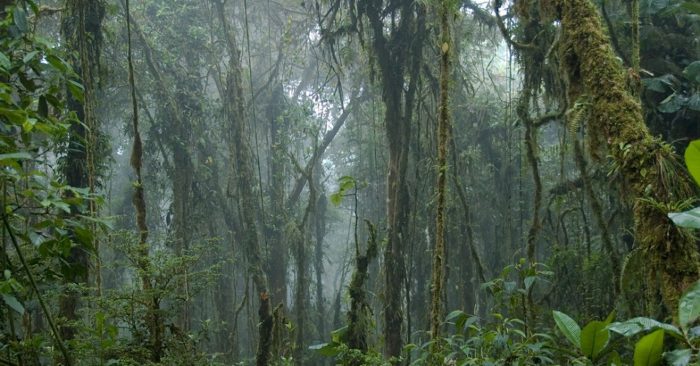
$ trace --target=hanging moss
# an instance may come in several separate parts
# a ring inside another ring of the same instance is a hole
[[[671,147],[650,134],[644,122],[640,105],[627,89],[624,70],[616,58],[593,3],[589,0],[549,0],[540,2],[540,9],[550,17],[561,21],[560,66],[566,78],[568,100],[576,100],[584,93],[591,97],[588,142],[594,157],[599,160],[609,154],[612,158],[616,172],[623,182],[625,196],[634,206],[635,236],[637,244],[647,256],[649,283],[658,283],[656,291],[660,291],[667,309],[674,309],[683,290],[698,278],[700,260],[694,238],[686,232],[674,226],[666,216],[668,209],[693,196],[692,186]],[[649,293],[649,299],[653,298],[654,293]]]

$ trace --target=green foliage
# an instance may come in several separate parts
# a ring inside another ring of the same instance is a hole
[[[595,321],[588,324],[581,333],[581,354],[594,364],[617,365],[624,364],[617,360],[619,356],[615,350],[624,350],[620,342],[641,335],[634,345],[633,366],[661,365],[664,359],[671,365],[684,366],[692,364],[699,361],[695,352],[700,344],[699,334],[694,326],[699,316],[700,302],[700,280],[684,294],[679,304],[678,315],[680,328],[648,318],[639,317],[620,322],[611,323],[612,315],[603,322]],[[569,317],[554,311],[554,319],[557,326],[565,335],[577,327]],[[673,336],[681,348],[664,352],[664,338],[666,334]],[[611,332],[620,336],[616,338],[611,337]]]
[[[558,311],[553,311],[553,315],[555,323],[558,328],[564,335],[575,347],[580,348],[581,346],[581,328],[572,318],[565,314]]]
[[[60,181],[52,168],[60,154],[60,146],[65,146],[71,125],[78,122],[74,113],[66,108],[64,90],[66,85],[77,94],[83,90],[78,77],[56,48],[32,33],[35,26],[29,22],[39,18],[38,9],[34,1],[23,1],[10,8],[6,18],[0,21],[0,130],[0,190],[2,194],[2,208],[0,224],[3,228],[3,240],[11,238],[12,247],[8,244],[1,262],[4,272],[0,284],[2,303],[8,307],[7,320],[13,326],[1,328],[0,345],[10,361],[23,354],[39,357],[54,357],[53,352],[65,351],[64,344],[58,339],[53,309],[50,301],[51,291],[43,291],[46,287],[55,289],[64,279],[86,274],[88,269],[66,260],[73,248],[78,248],[89,255],[94,254],[93,242],[95,227],[106,227],[108,222],[88,218],[82,214],[91,201],[99,205],[102,200],[85,189],[67,186]],[[40,313],[49,323],[51,333],[21,337],[17,329],[21,323],[20,315],[37,312],[35,299],[42,305]]]
[[[662,362],[662,358],[664,335],[664,331],[660,329],[641,338],[635,345],[634,358],[634,366],[657,366]]]
[[[679,324],[682,328],[686,328],[692,325],[700,316],[700,282],[697,282],[689,291],[682,296],[679,302],[678,317]]]
[[[700,185],[700,140],[693,140],[688,146],[685,151],[684,156],[686,166],[697,184]],[[700,207],[695,207],[695,208],[682,212],[669,212],[667,215],[677,226],[687,228],[700,229]],[[700,72],[700,67],[698,67],[698,71]]]
[[[363,352],[359,350],[350,348],[344,341],[344,336],[347,330],[347,326],[331,331],[331,341],[327,343],[323,343],[310,346],[309,349],[325,357],[331,357],[336,360],[336,364],[349,365],[385,366],[392,364],[384,361],[382,355],[376,350],[372,349],[367,352]]]
[[[350,176],[344,176],[338,179],[338,190],[334,193],[329,196],[330,200],[335,206],[339,206],[342,202],[343,198],[348,195],[351,190],[356,189],[357,185],[355,179]]]
[[[445,346],[439,356],[444,364],[467,365],[497,365],[501,364],[522,365],[529,365],[533,364],[550,365],[556,364],[556,351],[553,347],[555,343],[553,337],[546,333],[532,333],[527,330],[525,324],[522,320],[504,317],[500,314],[496,313],[491,314],[491,320],[487,321],[476,316],[472,316],[460,311],[454,311],[447,316],[446,323],[454,326],[454,333],[440,340]],[[409,344],[408,348],[414,350],[413,365],[425,365],[430,358],[430,342],[418,346]]]
[[[152,302],[156,299],[159,304],[158,314],[162,325],[164,356],[159,365],[211,365],[213,358],[202,351],[202,345],[217,325],[208,320],[201,320],[189,333],[179,327],[177,317],[188,300],[182,296],[182,285],[187,279],[188,295],[195,296],[211,289],[220,272],[221,262],[202,268],[197,267],[204,257],[215,257],[216,252],[222,250],[216,241],[195,244],[180,256],[176,256],[165,249],[153,251],[147,273],[143,273],[138,265],[140,258],[139,240],[134,232],[115,232],[112,239],[115,251],[121,258],[106,266],[105,271],[119,271],[134,281],[128,281],[120,288],[105,290],[102,296],[89,297],[89,301],[95,305],[82,310],[84,319],[94,319],[94,323],[81,321],[74,324],[81,330],[72,344],[82,365],[106,364],[128,365],[153,364],[150,359],[150,329],[147,324]],[[143,290],[137,279],[144,275],[151,279],[152,286],[151,290]]]

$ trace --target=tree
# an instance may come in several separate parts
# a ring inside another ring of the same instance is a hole
[[[102,38],[102,21],[105,15],[105,7],[103,1],[77,0],[67,0],[62,25],[62,32],[70,56],[69,60],[74,69],[81,77],[83,89],[82,101],[68,93],[68,108],[76,113],[77,122],[71,125],[69,140],[64,161],[63,173],[69,186],[80,188],[87,188],[92,195],[96,190],[96,157],[99,127],[95,110],[97,102],[96,97]],[[76,245],[71,248],[65,279],[68,284],[87,285],[91,253],[98,254],[95,240],[90,243],[93,248]],[[60,314],[71,322],[77,319],[76,311],[80,298],[80,294],[70,289],[60,303]],[[75,335],[75,330],[69,325],[62,328],[64,339],[72,339]],[[96,213],[95,201],[89,201],[89,211],[91,216]],[[70,211],[73,216],[81,215],[80,208],[74,206]],[[95,273],[99,287],[99,265]]]
[[[677,157],[672,148],[651,135],[644,122],[639,102],[626,87],[625,74],[617,61],[608,37],[601,32],[602,24],[595,7],[590,0],[578,0],[564,1],[557,0],[541,3],[544,14],[561,21],[561,35],[559,49],[562,70],[565,78],[568,99],[571,104],[585,97],[591,98],[588,143],[594,156],[600,158],[605,150],[612,155],[616,174],[624,183],[624,196],[633,206],[636,245],[644,251],[648,257],[647,281],[659,290],[667,310],[675,309],[681,294],[697,279],[700,272],[700,256],[692,236],[674,225],[666,216],[667,212],[672,211],[693,195],[692,182],[677,161]],[[655,293],[648,293],[648,301],[654,297]]]

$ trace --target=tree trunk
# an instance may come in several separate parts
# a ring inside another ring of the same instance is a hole
[[[566,75],[569,100],[572,103],[585,93],[592,99],[588,131],[590,148],[595,158],[600,158],[606,151],[612,156],[618,176],[624,181],[626,199],[634,204],[635,241],[648,256],[647,265],[650,284],[658,283],[657,289],[661,292],[667,311],[672,312],[677,308],[678,299],[686,288],[696,281],[700,273],[700,262],[695,240],[688,232],[675,226],[666,216],[668,211],[679,207],[679,203],[693,196],[694,186],[671,147],[651,135],[644,121],[639,101],[626,89],[624,71],[616,59],[607,36],[602,32],[603,28],[594,4],[589,0],[558,0],[546,2],[545,11],[561,21],[562,30],[560,47],[562,68]],[[650,299],[656,294],[648,293]]]
[[[443,313],[443,306],[442,302],[445,283],[445,260],[446,256],[445,235],[445,227],[447,170],[448,134],[450,121],[449,96],[451,41],[448,16],[450,11],[446,0],[443,0],[440,15],[441,40],[440,49],[441,53],[440,72],[440,97],[438,111],[438,121],[437,132],[438,136],[437,167],[437,203],[435,244],[433,254],[432,281],[432,295],[430,319],[430,329],[432,342],[430,350],[433,362],[438,363],[442,362],[438,356],[441,350],[440,331]]]
[[[80,123],[73,123],[69,130],[69,144],[65,160],[64,175],[69,186],[88,189],[94,193],[95,181],[95,161],[97,121],[95,114],[96,95],[95,95],[99,64],[98,64],[102,39],[101,27],[105,12],[104,5],[101,1],[75,0],[68,0],[61,26],[61,32],[66,41],[66,47],[76,55],[69,59],[74,69],[81,77],[84,88],[84,98],[82,103],[74,98],[71,93],[67,93],[68,108],[75,112]],[[95,242],[71,247],[68,260],[69,274],[64,279],[66,283],[82,285],[87,283],[90,263],[89,248],[94,246]],[[77,320],[76,312],[81,295],[74,291],[70,291],[60,298],[60,315],[71,321]],[[63,339],[69,340],[75,337],[75,329],[68,325],[61,328]],[[71,206],[71,215],[81,215],[80,208]],[[89,202],[90,214],[95,212],[94,202]]]

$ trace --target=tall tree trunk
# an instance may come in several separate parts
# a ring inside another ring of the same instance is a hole
[[[369,20],[372,31],[372,48],[377,56],[382,82],[382,97],[385,107],[384,121],[389,147],[389,158],[387,190],[387,222],[388,238],[384,254],[385,271],[384,284],[385,297],[384,318],[385,356],[396,357],[401,355],[403,344],[403,302],[402,291],[405,280],[404,255],[409,233],[408,226],[411,208],[407,172],[414,98],[418,79],[425,25],[425,6],[404,0],[397,5],[399,22],[388,37],[385,33],[386,24],[382,19],[383,9],[380,2],[375,1],[365,4],[364,12]],[[408,90],[404,91],[407,70],[411,71]]]
[[[445,283],[445,257],[446,253],[445,240],[445,203],[446,199],[448,135],[450,121],[449,100],[450,65],[451,46],[452,44],[449,25],[449,7],[447,1],[443,0],[440,12],[441,47],[440,78],[440,98],[438,112],[438,122],[437,131],[438,135],[437,168],[437,202],[435,244],[433,254],[432,281],[432,295],[430,319],[430,331],[433,342],[431,346],[432,359],[435,364],[442,362],[438,356],[441,349],[440,332],[442,321],[443,309],[442,302]]]
[[[270,269],[270,285],[271,297],[275,304],[285,302],[287,298],[287,247],[283,233],[285,222],[285,174],[284,161],[287,148],[286,143],[287,139],[286,135],[285,122],[278,120],[282,113],[283,92],[282,85],[278,85],[273,91],[268,110],[268,118],[270,122],[270,142],[271,146],[269,191],[271,211],[271,218],[270,225],[267,231],[270,244],[270,251],[275,254],[270,256],[268,265]]]
[[[61,32],[66,41],[66,47],[76,55],[69,59],[74,69],[81,77],[84,88],[83,101],[77,100],[71,93],[67,93],[69,110],[75,111],[80,123],[72,123],[69,132],[69,145],[67,151],[64,173],[68,185],[79,188],[87,188],[94,194],[95,182],[95,155],[96,135],[98,127],[95,114],[96,92],[102,34],[101,27],[105,12],[103,1],[77,0],[67,0],[61,27]],[[87,283],[90,263],[89,248],[94,246],[95,242],[71,248],[67,264],[71,267],[64,279],[66,283],[82,285]],[[77,318],[76,312],[80,298],[80,293],[70,290],[60,300],[60,315],[74,322]],[[63,339],[69,340],[75,337],[75,329],[69,325],[61,328]],[[79,207],[71,207],[71,215],[81,215]],[[95,211],[94,202],[90,201],[89,208],[91,216]]]
[[[324,254],[324,241],[326,233],[326,218],[325,216],[328,202],[322,189],[322,185],[320,180],[321,164],[317,164],[317,168],[314,175],[315,185],[320,193],[316,204],[316,208],[314,212],[315,240],[314,257],[314,270],[316,277],[316,295],[317,329],[320,337],[326,336],[326,316],[325,301],[323,292]]]
[[[129,83],[131,92],[132,116],[134,139],[130,159],[130,163],[136,174],[136,184],[134,184],[133,202],[136,212],[136,219],[137,231],[139,239],[137,265],[140,271],[143,290],[149,292],[153,290],[150,275],[152,269],[149,254],[148,237],[149,233],[146,218],[146,206],[142,175],[142,167],[143,145],[139,129],[139,110],[137,102],[132,52],[131,31],[131,19],[129,5],[129,0],[125,0],[125,8],[127,23],[128,51],[128,61]],[[152,294],[148,305],[147,314],[145,314],[146,322],[149,331],[151,358],[152,362],[159,362],[162,356],[163,346],[163,329],[160,311],[160,299],[157,294]]]

